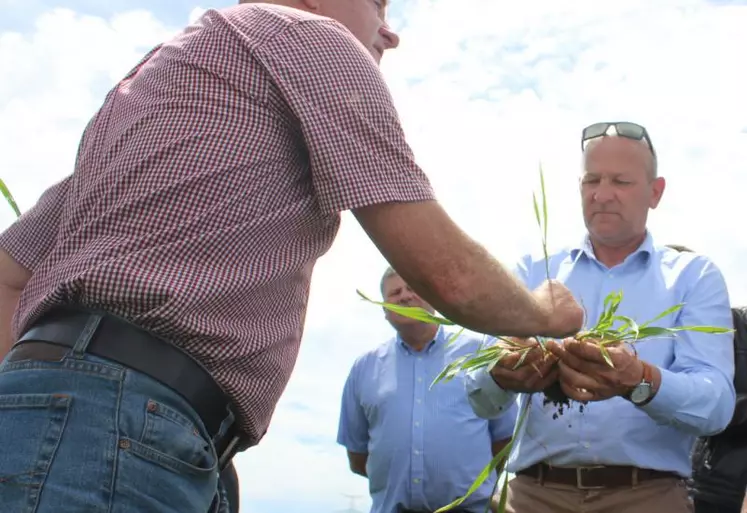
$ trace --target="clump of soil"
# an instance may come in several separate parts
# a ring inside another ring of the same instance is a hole
[[[555,420],[562,416],[565,410],[571,408],[572,402],[562,389],[558,380],[543,390],[544,397],[543,402],[543,406],[550,404],[556,407],[556,412],[554,413],[552,418]],[[579,411],[583,414],[585,403],[579,403]]]

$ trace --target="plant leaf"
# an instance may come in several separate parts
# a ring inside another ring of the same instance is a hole
[[[528,414],[532,401],[530,396],[519,414],[515,427],[514,434],[511,439],[498,454],[494,456],[488,464],[480,473],[477,478],[472,484],[464,496],[460,497],[451,503],[438,509],[433,513],[442,513],[460,505],[483,484],[490,474],[498,468],[502,462],[501,472],[505,465],[505,461],[512,450],[515,438],[515,434],[519,432]]]
[[[453,326],[455,323],[443,317],[434,315],[422,308],[418,307],[409,307],[388,303],[375,301],[369,298],[359,290],[357,290],[358,295],[367,301],[380,306],[408,318],[428,323]]]
[[[447,341],[446,345],[447,347],[451,345],[461,336],[465,329],[466,328],[462,327],[458,331],[452,334]]]
[[[8,203],[15,213],[17,217],[20,217],[21,215],[20,209],[18,208],[17,204],[10,191],[7,187],[2,179],[0,179],[0,192],[5,198]]]
[[[718,327],[712,326],[685,326],[683,327],[679,327],[671,328],[669,329],[675,332],[684,331],[691,331],[704,333],[711,334],[717,334],[732,333],[736,330],[729,328]]]
[[[659,314],[654,318],[646,322],[641,325],[642,328],[646,327],[659,320],[681,309],[684,305],[684,303],[680,303],[675,305]]]
[[[533,192],[532,194],[534,211],[537,222],[540,229],[542,229],[542,225],[537,198],[536,199],[536,194]]]
[[[544,175],[542,165],[540,164],[539,172],[540,176],[541,191],[542,195],[543,211],[543,239],[546,245],[547,240],[548,220],[548,216],[547,199],[546,195]]]
[[[673,335],[674,333],[673,329],[669,328],[651,326],[641,327],[639,330],[639,338],[656,337],[664,335]]]
[[[605,361],[610,367],[614,368],[614,365],[607,349],[605,346],[600,344],[599,348],[602,355]]]

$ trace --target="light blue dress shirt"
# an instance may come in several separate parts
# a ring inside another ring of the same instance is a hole
[[[640,358],[661,369],[662,379],[658,393],[650,403],[640,408],[620,397],[587,404],[581,413],[577,402],[558,419],[551,418],[556,408],[551,404],[544,406],[542,393],[533,394],[529,412],[508,461],[508,471],[514,473],[540,461],[556,466],[625,465],[675,472],[687,478],[691,473],[690,452],[696,437],[710,435],[723,430],[730,420],[735,406],[733,334],[716,335],[691,332],[679,332],[676,337],[645,340],[635,345]],[[654,326],[668,327],[702,325],[733,327],[726,284],[719,269],[706,257],[654,245],[650,232],[643,244],[621,264],[609,269],[596,259],[587,238],[582,245],[550,256],[550,274],[568,287],[587,312],[587,327],[593,326],[603,309],[603,301],[610,292],[623,290],[623,298],[618,313],[643,323],[678,303],[686,303],[681,310],[656,322]],[[514,405],[516,395],[502,390],[485,370],[476,370],[465,378],[466,393],[475,412],[480,416],[493,417],[507,405]],[[527,256],[521,262],[516,272],[531,290],[547,278],[544,259]],[[523,410],[530,394],[519,394],[519,412]]]
[[[343,391],[337,442],[351,452],[368,453],[367,472],[372,503],[371,513],[396,513],[401,508],[433,511],[464,495],[479,473],[492,458],[491,443],[512,436],[515,423],[516,407],[510,408],[499,419],[487,420],[476,416],[465,396],[463,374],[448,382],[432,383],[445,366],[461,355],[478,350],[484,337],[466,331],[447,347],[448,338],[455,331],[441,327],[435,339],[421,352],[414,351],[397,337],[358,358],[353,365]],[[494,475],[460,507],[476,513],[485,511],[495,479]]]

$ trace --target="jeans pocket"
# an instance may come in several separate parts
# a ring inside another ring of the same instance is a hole
[[[35,511],[45,480],[58,448],[66,425],[72,398],[62,394],[11,394],[0,396],[0,498],[0,510],[22,513],[31,513]]]
[[[120,443],[120,448],[125,449],[135,455],[179,474],[197,476],[217,471],[217,458],[212,444],[197,425],[183,414],[161,402],[149,400],[146,406],[144,427],[139,440],[123,439]]]

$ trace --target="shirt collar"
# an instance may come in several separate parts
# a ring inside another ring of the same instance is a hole
[[[588,232],[577,245],[572,247],[570,251],[571,259],[575,262],[583,255],[592,260],[597,260],[592,246]],[[642,255],[642,258],[648,258],[654,251],[654,247],[653,238],[651,232],[647,229],[645,239],[638,248],[625,259],[626,262],[634,258],[637,258],[637,255]]]
[[[416,353],[421,354],[429,352],[432,349],[436,347],[440,347],[443,345],[445,336],[444,327],[440,325],[433,340],[432,340],[424,347],[423,351]],[[405,343],[400,336],[398,332],[395,338],[397,346],[405,350],[406,352],[414,354],[415,353],[410,346]]]

